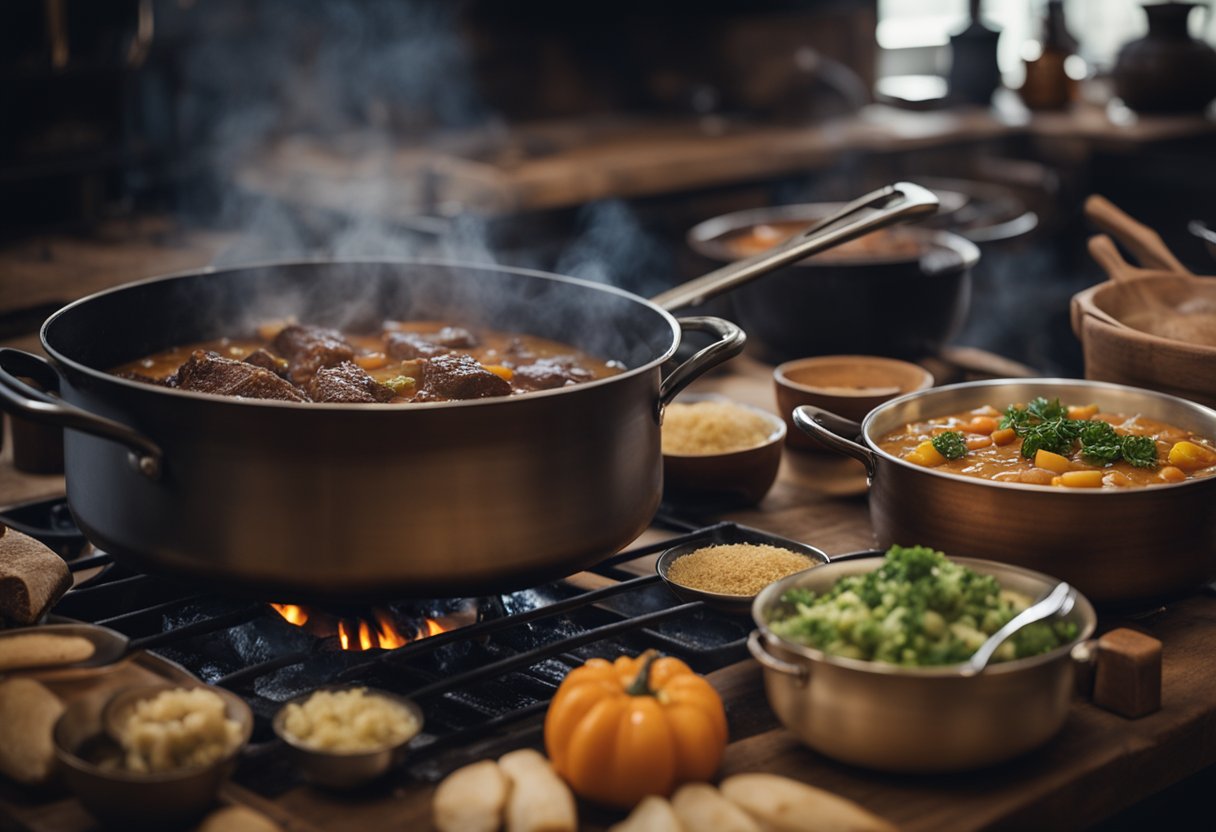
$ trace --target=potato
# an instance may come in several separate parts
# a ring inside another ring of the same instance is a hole
[[[195,832],[281,832],[281,827],[266,816],[248,807],[237,805],[230,805],[216,810],[207,815],[197,828]]]
[[[749,773],[727,777],[720,785],[722,795],[742,808],[757,822],[763,832],[895,832],[896,827],[847,799],[789,778],[769,774]]]
[[[484,760],[463,767],[451,773],[441,782],[434,795],[432,806],[434,823],[439,832],[494,832],[501,828],[511,782],[494,760]]]
[[[608,832],[695,832],[695,828],[684,826],[671,805],[665,798],[651,795],[642,799],[626,819],[610,827]]]
[[[510,789],[505,815],[507,832],[576,832],[578,825],[575,799],[569,787],[556,775],[547,759],[536,750],[522,749],[503,755],[498,761],[502,771],[510,779]]]
[[[0,682],[0,772],[12,779],[28,785],[37,785],[49,780],[54,770],[55,757],[52,739],[52,729],[65,707],[52,692],[37,681],[26,678],[15,678]]]
[[[683,786],[677,790],[671,799],[672,806],[684,827],[689,832],[700,830],[714,830],[718,832],[760,832],[760,828],[746,812],[724,797],[715,786],[704,783],[691,783]]]

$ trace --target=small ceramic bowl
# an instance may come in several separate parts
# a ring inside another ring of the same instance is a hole
[[[828,556],[817,548],[798,542],[740,528],[727,539],[691,541],[665,550],[656,561],[656,571],[675,595],[683,601],[702,601],[718,610],[729,614],[744,615],[749,613],[756,594],[738,595],[713,592],[682,585],[670,579],[670,569],[676,560],[700,549],[716,545],[743,544],[754,544],[767,545],[788,550],[805,557],[808,569],[829,562]]]
[[[663,453],[664,499],[676,503],[711,504],[716,507],[751,505],[757,503],[768,493],[775,481],[779,470],[784,440],[789,429],[785,421],[769,411],[716,396],[691,396],[680,397],[680,403],[690,404],[700,401],[717,401],[731,404],[760,415],[772,426],[763,443],[736,451],[697,455]]]
[[[407,710],[415,719],[416,731],[398,743],[369,750],[353,751],[337,751],[318,749],[303,743],[285,730],[285,719],[288,705],[302,704],[318,691],[314,691],[287,702],[275,714],[272,724],[274,732],[286,745],[303,778],[314,785],[336,790],[353,789],[370,783],[385,774],[405,758],[409,744],[421,731],[424,722],[422,710],[414,701],[389,692],[360,685],[324,687],[318,690],[334,691],[365,687],[368,695],[387,699]]]
[[[85,808],[108,827],[131,829],[169,829],[183,826],[202,816],[215,802],[218,791],[235,767],[239,754],[248,742],[253,728],[253,716],[247,704],[238,696],[221,688],[207,687],[225,701],[226,715],[240,724],[240,741],[229,753],[208,765],[154,773],[139,773],[126,770],[121,764],[122,750],[113,737],[113,728],[136,702],[184,685],[166,683],[123,689],[113,696],[99,712],[95,701],[87,698],[76,701],[67,708],[56,724],[52,736],[55,753],[63,779]]]
[[[792,411],[802,405],[814,405],[859,423],[872,409],[896,396],[933,387],[933,375],[919,365],[891,358],[863,355],[835,355],[804,358],[782,363],[773,371],[777,404],[788,426],[786,441],[790,447],[807,450],[826,450],[824,445],[792,425]]]

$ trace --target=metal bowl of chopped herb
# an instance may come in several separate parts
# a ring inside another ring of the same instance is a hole
[[[994,661],[977,675],[968,676],[961,665],[991,633],[1059,583],[1054,577],[997,562],[947,557],[932,548],[892,546],[886,555],[844,559],[776,582],[759,593],[751,611],[758,628],[749,640],[749,648],[764,668],[767,696],[780,721],[805,743],[823,753],[849,763],[888,771],[911,772],[957,771],[994,764],[1038,747],[1055,735],[1065,722],[1074,687],[1073,647],[1092,635],[1097,619],[1091,603],[1082,595],[1063,617],[1030,625],[999,649]]]

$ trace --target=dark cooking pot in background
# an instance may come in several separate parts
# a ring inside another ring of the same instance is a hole
[[[890,256],[811,258],[781,269],[756,282],[735,289],[730,295],[734,318],[758,344],[767,360],[779,362],[809,355],[856,353],[917,359],[934,353],[960,330],[966,318],[971,295],[971,269],[979,261],[979,250],[973,243],[953,233],[908,226],[898,231],[919,243],[919,253]],[[773,223],[810,222],[831,212],[838,206],[826,204],[798,204],[738,211],[702,222],[689,231],[686,239],[693,250],[715,264],[738,259],[726,243],[730,237],[758,226]]]
[[[1216,410],[1166,394],[1102,382],[1047,378],[969,382],[911,393],[878,406],[859,425],[808,405],[794,411],[794,423],[836,451],[860,460],[866,467],[870,484],[870,513],[879,546],[924,544],[956,557],[975,557],[1003,562],[1051,574],[1076,586],[1098,605],[1120,605],[1163,598],[1191,591],[1216,578],[1216,477],[1129,489],[1079,489],[1006,483],[946,473],[914,464],[879,449],[878,439],[900,425],[988,405],[999,408],[1041,396],[1075,404],[1094,403],[1107,412],[1137,413],[1188,429],[1207,438],[1216,437]]]
[[[710,318],[675,319],[657,305],[610,287],[531,271],[434,263],[287,263],[185,274],[129,284],[82,299],[54,313],[42,327],[42,343],[53,363],[13,350],[0,350],[5,406],[64,425],[67,497],[78,525],[101,548],[144,568],[245,589],[269,598],[467,595],[528,585],[583,569],[629,542],[649,524],[661,495],[660,411],[685,383],[743,347],[743,334],[730,323]],[[407,405],[306,404],[221,397],[169,389],[115,377],[106,370],[173,345],[248,332],[256,322],[290,314],[319,325],[356,328],[389,318],[440,319],[557,339],[626,365],[619,375],[571,387],[508,398]],[[718,339],[663,380],[660,369],[689,329],[709,331]],[[16,381],[19,375],[58,393],[62,400]]]

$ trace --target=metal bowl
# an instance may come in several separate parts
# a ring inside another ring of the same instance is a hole
[[[275,714],[272,724],[274,732],[286,745],[303,778],[314,785],[337,790],[352,789],[369,783],[381,777],[405,758],[409,744],[421,731],[424,722],[423,711],[414,701],[389,692],[360,685],[350,686],[328,686],[295,698],[284,704]],[[368,694],[390,700],[406,709],[415,718],[417,730],[399,743],[365,751],[334,751],[315,748],[301,742],[285,730],[284,723],[288,705],[302,704],[318,691],[335,691],[364,688]]]
[[[704,540],[693,541],[669,548],[661,553],[656,562],[656,571],[674,595],[685,601],[701,601],[718,610],[729,614],[747,615],[757,595],[737,595],[707,591],[678,584],[671,579],[669,573],[672,564],[681,557],[708,546],[733,544],[737,543],[770,545],[804,555],[808,561],[807,569],[819,567],[829,562],[828,555],[812,546],[750,530],[738,528],[726,539]]]
[[[1051,739],[1064,725],[1073,691],[1075,667],[1070,651],[1093,633],[1097,618],[1091,602],[1079,593],[1067,619],[1077,623],[1076,639],[1042,655],[990,665],[977,675],[965,677],[957,666],[911,668],[834,656],[784,639],[767,627],[785,592],[799,586],[823,593],[844,576],[871,572],[883,562],[880,556],[839,561],[777,581],[757,595],[751,611],[758,629],[749,638],[749,649],[763,666],[768,700],[781,722],[805,744],[829,756],[848,763],[886,771],[916,773],[959,771],[995,764],[1030,751]],[[974,571],[994,576],[1003,587],[1036,598],[1058,584],[1056,577],[984,559],[951,558]]]
[[[241,740],[229,754],[205,766],[153,773],[132,773],[121,766],[121,749],[105,726],[115,724],[121,714],[137,701],[183,685],[169,683],[128,688],[118,692],[99,710],[95,699],[81,699],[69,706],[53,728],[53,745],[63,779],[85,808],[107,826],[131,829],[165,829],[184,825],[201,816],[215,803],[217,793],[234,768],[239,754],[248,742],[253,726],[253,716],[247,704],[239,697],[221,688],[207,688],[224,700],[228,717],[237,721],[241,728]]]

